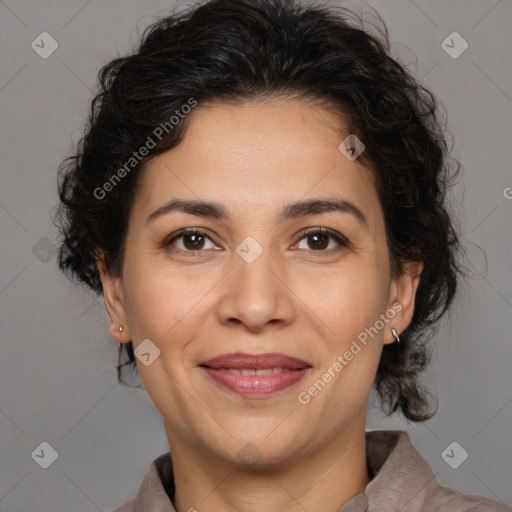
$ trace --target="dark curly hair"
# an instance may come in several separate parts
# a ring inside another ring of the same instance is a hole
[[[437,398],[418,382],[419,373],[429,364],[432,352],[428,342],[443,314],[448,310],[457,289],[458,274],[465,275],[456,255],[461,246],[445,196],[461,166],[450,155],[436,98],[390,55],[389,36],[383,20],[377,15],[381,28],[372,25],[373,32],[365,28],[363,19],[347,9],[330,5],[302,5],[293,0],[213,0],[158,20],[144,31],[137,52],[108,62],[99,73],[99,91],[93,99],[85,134],[78,143],[76,152],[59,166],[59,203],[56,220],[63,238],[58,253],[59,269],[99,294],[103,291],[96,258],[103,250],[107,268],[119,276],[121,272],[128,217],[141,169],[148,160],[177,146],[184,136],[188,117],[175,115],[192,99],[200,105],[210,101],[234,102],[285,95],[312,100],[341,115],[351,133],[356,134],[367,146],[360,158],[372,172],[384,213],[392,277],[400,275],[406,261],[422,261],[424,266],[416,293],[414,314],[408,327],[401,335],[401,342],[384,346],[374,385],[388,416],[398,409],[411,421],[423,421],[436,414],[430,410]],[[116,183],[111,179],[155,132],[155,127],[162,126],[173,116],[179,121],[155,142],[153,149]],[[120,380],[122,365],[136,366],[132,342],[120,345],[117,372]],[[112,184],[108,194],[98,192],[108,180]],[[129,359],[120,365],[123,346]]]

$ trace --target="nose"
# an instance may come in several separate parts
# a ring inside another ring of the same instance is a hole
[[[270,250],[265,249],[254,261],[248,262],[235,253],[233,259],[233,268],[226,277],[222,295],[218,308],[219,317],[221,322],[230,326],[238,325],[252,332],[261,332],[266,330],[279,328],[291,323],[295,312],[293,293],[287,285],[286,268],[273,258]]]

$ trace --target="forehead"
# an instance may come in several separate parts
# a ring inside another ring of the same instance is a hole
[[[156,208],[176,197],[221,202],[238,217],[258,215],[261,221],[263,213],[280,212],[283,205],[293,201],[322,197],[346,199],[356,204],[364,213],[371,228],[375,230],[381,228],[382,214],[371,172],[357,159],[350,162],[337,147],[349,135],[340,116],[304,100],[280,98],[264,101],[248,101],[242,104],[213,103],[196,107],[189,115],[189,123],[181,143],[171,150],[149,161],[143,170],[136,196],[134,214],[147,217]]]

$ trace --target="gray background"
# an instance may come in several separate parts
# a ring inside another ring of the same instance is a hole
[[[99,68],[110,59],[130,51],[142,29],[175,5],[164,1],[6,0],[0,2],[0,45],[2,52],[0,87],[1,117],[1,149],[0,226],[2,243],[0,280],[1,336],[0,379],[0,510],[11,512],[109,511],[133,497],[151,461],[168,449],[160,415],[144,391],[118,386],[115,371],[117,345],[109,336],[109,322],[101,299],[72,284],[58,271],[52,243],[57,236],[48,216],[56,203],[56,169],[82,132]],[[512,409],[511,334],[512,280],[510,272],[512,227],[511,173],[512,74],[510,65],[512,4],[505,1],[371,1],[387,23],[395,54],[405,61],[425,85],[431,88],[447,109],[449,127],[455,141],[454,155],[463,165],[463,182],[454,192],[453,197],[474,275],[464,284],[450,319],[446,318],[437,338],[436,359],[426,376],[439,395],[439,411],[433,419],[423,424],[409,424],[397,417],[388,419],[375,409],[369,409],[368,428],[408,428],[412,441],[445,485],[512,504]],[[43,440],[53,445],[59,457],[48,469],[39,468],[30,455]],[[30,46],[42,31],[48,31],[60,46],[51,56],[44,60]],[[455,60],[444,51],[440,43],[455,30],[470,44],[467,50]],[[453,470],[440,455],[455,440],[470,454],[468,460]]]

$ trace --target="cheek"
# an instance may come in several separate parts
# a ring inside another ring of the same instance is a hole
[[[157,337],[162,320],[168,320],[173,317],[172,308],[176,302],[170,300],[172,289],[166,284],[157,268],[151,267],[142,261],[127,258],[124,268],[125,300],[126,313],[131,326],[132,334],[136,337]]]
[[[387,284],[375,263],[361,258],[357,261],[355,257],[351,264],[324,275],[316,280],[314,286],[302,286],[300,294],[307,299],[308,304],[332,329],[336,334],[345,339],[349,336],[357,335],[359,331],[373,324],[386,307],[387,301],[386,291]]]
[[[380,357],[385,329],[374,330],[377,322],[387,306],[386,283],[379,274],[378,267],[367,260],[364,265],[356,264],[339,270],[336,275],[331,275],[329,279],[319,281],[314,293],[310,292],[310,307],[327,328],[321,330],[325,353],[322,363],[322,372],[327,372],[326,380],[330,378],[329,390],[324,396],[325,403],[336,400],[336,396],[342,396],[355,407],[371,389]]]
[[[187,323],[184,318],[192,319],[201,308],[200,298],[205,296],[211,288],[211,283],[208,277],[197,272],[195,276],[186,274],[182,269],[149,262],[149,258],[125,262],[125,303],[128,319],[132,326],[133,334],[137,337],[152,337],[156,340],[165,340],[173,329],[179,330],[181,334]]]

